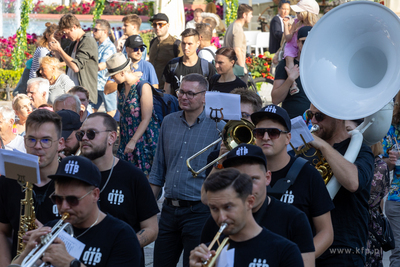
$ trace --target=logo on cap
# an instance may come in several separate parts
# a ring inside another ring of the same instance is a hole
[[[134,41],[137,42],[142,42],[142,38],[138,35],[139,36],[136,36]]]
[[[241,147],[236,151],[236,155],[239,156],[243,156],[247,154],[248,154],[248,149],[245,147]]]
[[[73,174],[73,175],[77,173],[79,170],[79,165],[77,161],[69,160],[67,164],[65,165],[65,169],[64,169],[67,174]]]
[[[267,112],[276,113],[276,109],[275,106],[274,106],[270,105],[272,106],[267,106],[264,111]]]

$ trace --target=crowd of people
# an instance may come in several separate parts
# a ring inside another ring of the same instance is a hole
[[[386,210],[396,240],[400,240],[400,228],[398,214],[400,164],[396,164],[399,154],[392,148],[399,138],[400,94],[396,98],[392,124],[387,138],[371,147],[363,144],[353,164],[343,156],[350,144],[350,132],[363,120],[348,121],[332,118],[319,110],[308,99],[300,82],[299,65],[302,48],[318,19],[319,5],[315,0],[300,0],[296,6],[282,0],[278,3],[278,14],[271,21],[270,51],[284,56],[277,65],[272,94],[273,104],[263,106],[260,96],[247,88],[248,72],[245,65],[246,41],[243,28],[253,17],[252,6],[239,4],[236,21],[226,27],[216,14],[215,4],[209,3],[204,11],[197,8],[179,39],[168,34],[170,14],[157,13],[150,20],[156,36],[147,47],[140,35],[141,17],[127,14],[122,21],[124,35],[115,41],[108,21],[99,18],[91,32],[85,32],[74,14],[65,14],[57,25],[48,23],[34,55],[25,91],[16,95],[10,108],[0,107],[0,138],[2,149],[14,150],[38,156],[40,180],[31,185],[33,217],[36,227],[19,235],[28,211],[19,208],[29,189],[19,181],[0,176],[0,267],[21,263],[62,218],[72,226],[74,241],[66,246],[64,238],[57,237],[39,259],[54,266],[145,266],[144,247],[154,242],[153,267],[175,267],[183,254],[183,267],[200,267],[214,257],[217,246],[213,236],[220,231],[219,241],[229,237],[228,246],[221,252],[220,263],[226,266],[369,266],[382,266],[382,226],[377,218],[381,216],[383,200],[389,192]],[[228,131],[226,121],[213,119],[205,114],[206,95],[208,91],[239,95],[241,116],[245,123],[253,125],[252,132],[255,142],[231,147],[223,141],[191,161],[191,168],[200,169],[217,157],[216,163],[205,172],[194,175],[188,170],[187,159],[220,137],[222,131]],[[287,149],[292,137],[291,119],[302,115],[306,124],[319,125],[309,146],[321,152],[341,187],[335,197],[331,198],[313,158],[295,155]],[[173,112],[167,110],[162,120],[156,115],[155,103],[162,94],[168,94],[179,103],[179,111]],[[398,266],[400,259],[400,246],[397,241],[391,255],[391,266]],[[297,17],[291,24],[288,16],[290,9],[297,13]],[[164,195],[160,218],[157,202]],[[226,30],[222,46],[217,33]],[[389,172],[393,169],[395,178],[390,183]],[[70,248],[79,252],[71,257]],[[106,112],[98,111],[103,104]]]

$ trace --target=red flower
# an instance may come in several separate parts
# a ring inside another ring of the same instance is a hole
[[[258,55],[258,58],[263,58],[263,55]]]
[[[261,73],[262,77],[265,78],[266,74],[265,73]]]
[[[114,1],[113,3],[112,1],[110,4],[111,7],[114,7],[115,5]]]

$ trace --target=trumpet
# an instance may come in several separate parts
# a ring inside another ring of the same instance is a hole
[[[241,119],[240,121],[229,121],[225,126],[221,133],[221,137],[187,159],[186,163],[194,178],[199,174],[227,155],[229,152],[226,153],[220,156],[216,159],[200,169],[196,172],[191,166],[190,161],[192,160],[206,151],[217,144],[222,140],[225,146],[230,150],[236,147],[240,144],[244,143],[251,144],[255,144],[255,139],[252,131],[255,127],[253,123],[245,119]]]
[[[72,227],[70,223],[64,223],[64,221],[70,217],[69,213],[64,213],[61,218],[52,229],[52,232],[45,235],[41,237],[41,243],[38,245],[26,256],[21,265],[22,267],[26,267],[37,266],[36,263],[39,259],[41,259],[44,253],[47,249],[50,246],[63,230],[66,230],[68,234],[73,235],[73,231]],[[48,266],[44,261],[39,267]]]
[[[203,267],[213,267],[215,264],[222,250],[225,246],[227,243],[229,239],[229,237],[224,238],[222,242],[220,244],[219,239],[219,238],[224,229],[226,228],[228,224],[223,222],[219,230],[215,236],[213,240],[210,244],[208,248],[208,250],[211,250],[215,243],[217,241],[219,246],[214,256],[210,257],[210,259],[203,262]]]

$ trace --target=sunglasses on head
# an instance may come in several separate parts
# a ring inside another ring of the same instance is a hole
[[[92,129],[88,129],[90,130],[84,131],[83,130],[76,132],[76,134],[75,135],[78,141],[82,141],[83,137],[86,135],[89,140],[93,140],[95,138],[96,134],[103,132],[112,132],[112,130],[98,131]]]
[[[312,120],[313,117],[315,116],[316,121],[319,122],[323,121],[325,117],[324,113],[318,112],[313,113],[312,111],[308,110],[306,112],[306,119],[307,123]]]
[[[284,131],[277,128],[256,128],[254,129],[253,130],[253,136],[254,134],[255,138],[260,139],[264,138],[266,132],[267,132],[270,139],[275,139],[279,138],[281,133],[288,133],[288,131]]]
[[[157,28],[158,25],[160,28],[161,28],[165,26],[166,25],[168,24],[166,23],[155,23],[155,22],[152,24],[153,28]]]
[[[145,49],[145,47],[141,46],[142,47],[138,47],[132,48],[134,52],[138,52],[140,50],[142,53]]]
[[[69,206],[73,207],[79,205],[79,201],[81,200],[91,193],[94,189],[92,189],[92,190],[88,192],[83,196],[79,198],[75,196],[60,196],[55,194],[55,192],[53,192],[50,196],[51,201],[55,204],[58,205],[62,206],[64,199],[68,204]]]

